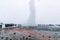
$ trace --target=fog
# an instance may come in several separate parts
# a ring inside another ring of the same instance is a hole
[[[31,0],[0,0],[0,22],[7,23],[15,23],[26,24],[29,18],[30,12],[29,5],[29,1]],[[36,18],[36,24],[40,24],[38,23],[43,24],[51,24],[49,23],[54,24],[60,24],[60,0],[35,0],[36,16],[35,14]]]

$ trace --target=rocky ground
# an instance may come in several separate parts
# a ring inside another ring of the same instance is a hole
[[[40,34],[34,30],[26,29],[15,28],[13,29],[8,29],[0,30],[0,40],[11,40],[9,39],[14,40],[14,39],[17,40],[56,40],[54,39],[58,40],[60,39],[54,38],[50,37],[52,36],[47,36],[43,34]]]

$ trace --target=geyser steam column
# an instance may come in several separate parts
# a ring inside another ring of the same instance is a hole
[[[30,0],[30,4],[29,2],[30,6],[30,14],[28,22],[28,26],[35,26],[35,0]]]

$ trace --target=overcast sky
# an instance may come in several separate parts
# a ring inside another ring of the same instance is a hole
[[[27,22],[29,18],[30,11],[29,6],[29,0],[0,0],[0,22],[7,23],[19,23],[23,24],[27,23]],[[36,12],[36,23],[39,24],[39,23],[42,24],[50,24],[48,23],[56,24],[60,24],[60,0],[35,0],[35,4]]]

